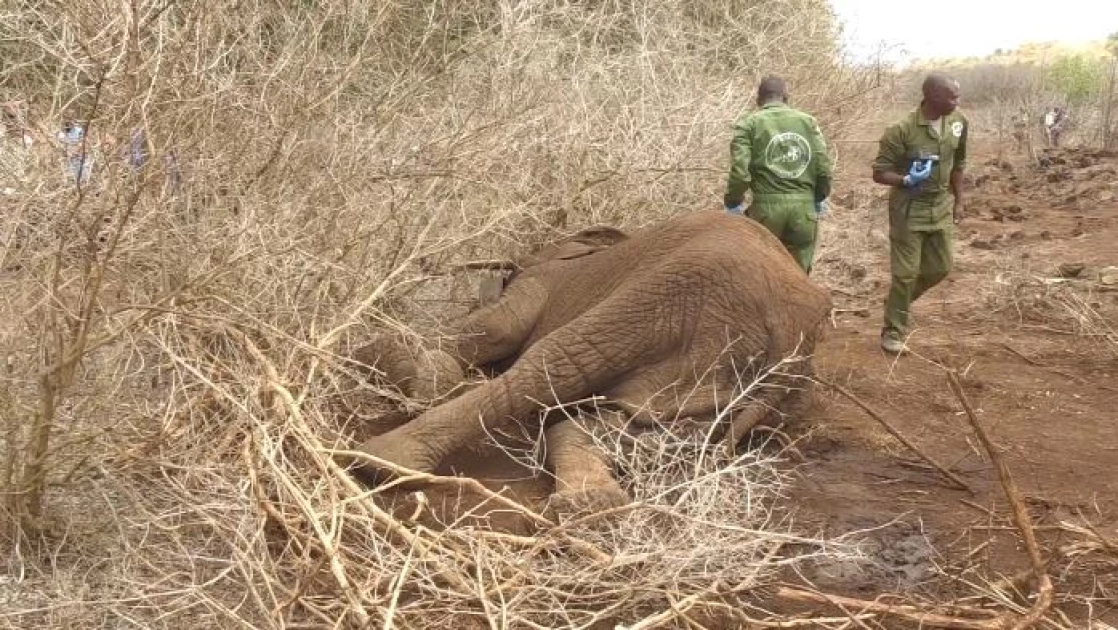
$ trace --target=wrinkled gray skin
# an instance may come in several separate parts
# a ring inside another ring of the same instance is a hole
[[[827,293],[806,277],[776,238],[754,221],[717,212],[687,214],[628,237],[613,228],[592,228],[524,259],[497,302],[479,309],[460,322],[448,352],[462,366],[509,366],[495,378],[431,409],[409,423],[363,443],[361,451],[409,468],[431,473],[451,451],[477,444],[514,423],[540,426],[540,406],[603,396],[639,424],[685,417],[710,417],[728,405],[741,375],[757,373],[791,355],[811,355],[830,303]],[[557,478],[556,500],[584,508],[604,508],[628,500],[612,474],[611,464],[574,422],[565,420],[546,429],[547,459]],[[357,351],[356,359],[368,364],[379,363],[389,380],[412,383],[412,390],[434,397],[442,390],[430,386],[429,369],[439,371],[443,385],[460,374],[444,355],[423,355],[420,361],[392,358],[383,338]],[[732,441],[771,412],[797,413],[811,394],[807,382],[792,376],[769,377],[774,384],[738,410]],[[787,371],[810,375],[810,359],[790,364]],[[366,464],[361,472],[376,479],[382,472]]]

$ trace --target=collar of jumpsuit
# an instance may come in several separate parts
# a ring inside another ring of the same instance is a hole
[[[933,120],[930,120],[925,117],[921,108],[917,108],[915,114],[917,125],[929,127],[930,132],[933,137],[941,137],[944,130],[945,117],[941,116]]]

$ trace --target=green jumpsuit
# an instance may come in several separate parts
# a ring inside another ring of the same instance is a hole
[[[884,333],[902,339],[908,334],[911,303],[947,276],[952,266],[953,215],[954,197],[950,190],[950,177],[953,170],[961,170],[965,167],[969,124],[965,116],[958,111],[943,117],[936,126],[928,122],[919,108],[886,130],[880,141],[878,156],[873,163],[873,171],[906,174],[915,160],[934,159],[934,165],[930,177],[914,189],[893,188],[889,198],[891,286],[885,305]]]
[[[724,201],[727,208],[739,206],[743,201],[746,190],[752,190],[752,201],[746,215],[765,226],[778,237],[802,268],[810,273],[814,256],[818,220],[814,206],[829,195],[832,165],[823,136],[814,118],[781,102],[764,104],[760,110],[745,115],[736,122],[731,147],[731,167]]]

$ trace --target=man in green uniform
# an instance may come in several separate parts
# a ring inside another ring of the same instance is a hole
[[[731,147],[732,160],[724,203],[728,213],[742,214],[745,191],[752,190],[752,201],[746,214],[766,227],[778,237],[805,272],[810,273],[814,256],[818,220],[831,187],[832,167],[823,136],[814,118],[788,105],[785,83],[780,77],[769,76],[760,83],[757,94],[758,111],[745,115],[736,122]]]
[[[896,354],[903,351],[909,330],[909,319],[912,302],[947,276],[952,266],[953,225],[963,217],[963,174],[967,153],[968,121],[957,109],[959,98],[959,84],[943,75],[931,74],[923,82],[923,99],[919,107],[886,130],[880,141],[879,152],[873,163],[873,181],[892,187],[889,200],[891,286],[886,300],[881,345],[885,351]]]

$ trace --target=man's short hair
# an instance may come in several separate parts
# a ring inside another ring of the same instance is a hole
[[[786,84],[783,78],[775,75],[769,75],[762,79],[758,87],[757,95],[759,102],[765,102],[785,98],[787,94]]]
[[[945,74],[938,72],[933,72],[926,75],[922,85],[922,94],[927,97],[933,94],[936,90],[947,87],[958,89],[958,82]]]

